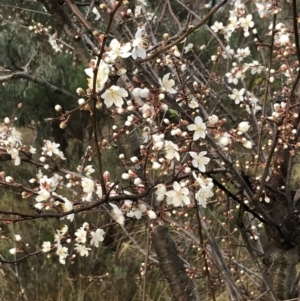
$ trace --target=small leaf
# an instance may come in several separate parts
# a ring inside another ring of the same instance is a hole
[[[178,117],[179,116],[177,111],[175,110],[170,109],[169,111],[172,117],[175,117],[173,116]]]

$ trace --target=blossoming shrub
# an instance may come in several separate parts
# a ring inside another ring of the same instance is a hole
[[[75,55],[85,66],[86,82],[74,91],[61,90],[62,94],[76,99],[73,110],[63,111],[59,103],[54,107],[58,115],[50,120],[59,120],[61,129],[65,129],[77,110],[90,116],[93,135],[80,164],[75,170],[69,170],[60,163],[66,159],[59,144],[46,139],[39,153],[34,146],[23,145],[21,135],[15,127],[16,116],[6,117],[0,127],[0,151],[16,168],[24,163],[36,166],[36,174],[25,184],[16,181],[9,171],[0,173],[0,186],[19,190],[23,198],[31,205],[27,212],[3,210],[4,221],[15,223],[38,219],[59,219],[61,226],[53,230],[53,237],[44,240],[32,251],[30,243],[24,245],[21,233],[15,233],[9,252],[16,262],[31,255],[41,254],[54,258],[62,265],[68,265],[80,258],[90,257],[94,249],[101,248],[111,225],[117,227],[146,259],[139,273],[146,278],[151,263],[158,264],[149,245],[152,229],[162,225],[173,225],[180,255],[184,256],[186,276],[193,280],[206,275],[213,297],[216,284],[229,282],[228,294],[260,296],[258,290],[251,285],[246,294],[239,271],[246,271],[254,286],[260,277],[267,278],[262,268],[255,273],[234,258],[233,246],[242,244],[233,220],[235,214],[245,244],[252,256],[251,239],[255,242],[256,251],[266,254],[260,242],[259,228],[264,224],[274,234],[281,225],[278,221],[287,217],[295,218],[297,203],[291,201],[290,182],[294,155],[299,144],[298,90],[300,53],[296,17],[293,24],[278,22],[275,17],[280,13],[280,3],[235,1],[227,4],[223,0],[210,10],[208,4],[200,8],[206,19],[202,19],[182,2],[182,7],[188,11],[193,22],[183,26],[172,11],[172,4],[167,0],[168,10],[178,31],[171,36],[167,31],[160,36],[156,35],[161,20],[155,18],[159,12],[148,10],[146,1],[139,1],[134,11],[130,7],[130,1],[118,1],[110,5],[103,3],[93,9],[97,21],[103,19],[104,31],[85,18],[74,2],[65,1],[82,27],[92,33],[91,37],[72,32],[73,28],[56,16],[59,9],[45,1],[40,0],[53,18],[66,26],[66,35],[76,35],[73,47]],[[211,50],[208,45],[195,45],[188,40],[202,26],[217,46]],[[127,230],[129,224],[144,220],[147,226],[144,242],[137,241]],[[119,149],[118,161],[106,170],[103,166],[103,157],[113,146]],[[113,122],[110,135],[104,138],[100,136],[99,119],[107,115]],[[204,25],[222,5],[226,10],[226,21],[215,20],[211,26]],[[49,42],[56,53],[60,54],[65,45],[54,33],[49,35]],[[257,22],[260,18],[272,20],[271,25],[262,32],[257,30]],[[275,205],[278,195],[289,203],[278,211],[269,206]],[[263,78],[262,94],[247,78]],[[112,178],[111,173],[116,164],[124,166],[124,172]],[[210,52],[209,61],[201,61],[202,51]],[[293,297],[288,293],[274,292],[281,298]],[[96,222],[89,219],[90,213],[99,216]],[[240,45],[233,46],[240,36],[244,37]],[[273,295],[271,285],[266,280],[264,284]],[[286,100],[273,104],[273,97]],[[92,54],[87,51],[86,43],[92,48]],[[289,238],[281,231],[281,240]],[[147,289],[144,281],[143,293]]]

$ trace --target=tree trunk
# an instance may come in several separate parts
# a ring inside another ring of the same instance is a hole
[[[292,192],[281,189],[290,183],[287,183],[288,163],[290,156],[289,150],[281,149],[273,165],[279,169],[274,170],[267,184],[267,196],[271,199],[270,203],[262,202],[262,212],[267,222],[265,226],[267,237],[267,242],[264,247],[264,252],[262,261],[264,270],[267,275],[271,289],[279,300],[285,300],[297,297],[298,293],[295,291],[296,267],[300,259],[300,226],[299,222],[300,218],[298,214],[300,202],[296,203],[292,201]],[[263,300],[268,301],[267,293]]]
[[[152,232],[152,242],[159,260],[160,267],[167,280],[170,287],[171,292],[173,296],[176,301],[192,301],[196,300],[196,298],[193,286],[193,281],[188,277],[183,263],[179,256],[174,242],[171,236],[167,227],[160,226],[156,226]]]
[[[267,275],[270,280],[270,285],[279,300],[286,300],[298,297],[298,293],[292,290],[295,284],[296,274],[296,266],[299,261],[299,247],[293,247],[287,250],[278,248],[271,237],[269,240],[265,247],[265,253],[263,259],[263,264]],[[263,300],[270,300],[267,294]]]

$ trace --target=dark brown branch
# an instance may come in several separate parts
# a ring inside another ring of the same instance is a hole
[[[59,94],[65,96],[70,99],[75,100],[79,99],[78,98],[78,97],[65,90],[53,85],[47,81],[43,79],[36,77],[25,72],[14,72],[9,74],[0,76],[0,82],[7,82],[13,80],[21,79],[25,79],[30,81],[45,88],[55,94]]]
[[[32,214],[10,211],[12,212],[0,210],[0,214],[6,215],[17,216],[21,217],[21,219],[3,218],[0,220],[16,222],[16,221],[29,220],[44,218],[54,218],[59,219],[64,217],[70,214],[75,214],[81,212],[89,211],[106,203],[111,202],[118,202],[126,200],[131,200],[136,202],[141,199],[149,195],[153,188],[152,186],[151,188],[142,193],[138,194],[126,195],[121,195],[109,197],[105,197],[102,199],[95,202],[87,203],[86,202],[82,203],[83,207],[65,212],[59,213],[50,213]],[[6,182],[0,181],[0,185],[6,185]]]
[[[72,12],[86,28],[91,34],[93,32],[93,28],[91,24],[86,20],[80,11],[77,7],[77,4],[72,0],[65,0],[65,1],[71,10]]]

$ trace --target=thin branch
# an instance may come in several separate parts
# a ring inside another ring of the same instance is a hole
[[[148,56],[147,58],[143,59],[139,59],[134,62],[139,64],[152,60],[161,54],[162,54],[185,39],[188,36],[199,28],[207,22],[211,16],[217,12],[228,0],[222,0],[218,5],[211,9],[211,11],[206,15],[204,19],[199,22],[194,26],[188,26],[190,27],[184,29],[179,38],[169,44],[168,44],[156,52]]]
[[[43,79],[36,77],[25,72],[13,72],[6,75],[0,75],[0,82],[10,82],[11,80],[24,79],[28,80],[32,82],[45,88],[55,94],[59,94],[65,96],[70,99],[75,100],[79,99],[78,98],[78,97],[65,90],[54,85]]]

